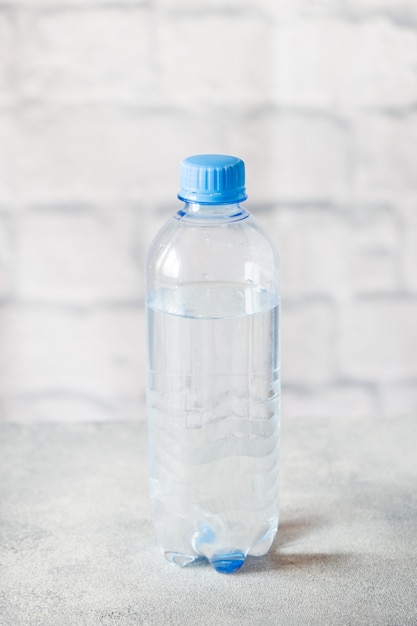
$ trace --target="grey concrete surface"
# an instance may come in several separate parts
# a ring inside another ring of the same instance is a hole
[[[283,424],[281,499],[281,523],[278,537],[268,557],[249,560],[241,571],[231,576],[219,575],[206,564],[180,569],[164,561],[156,546],[149,515],[146,486],[146,430],[142,423],[81,424],[67,423],[0,424],[1,543],[0,548],[0,623],[7,626],[176,624],[207,625],[346,624],[417,625],[417,463],[416,458],[417,420],[411,418],[372,420],[291,419]]]

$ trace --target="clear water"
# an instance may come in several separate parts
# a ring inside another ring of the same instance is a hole
[[[219,572],[230,573],[240,568],[248,554],[259,556],[267,552],[275,536],[278,524],[279,405],[278,317],[279,311],[277,295],[247,285],[198,283],[161,291],[148,297],[149,378],[148,387],[150,493],[158,541],[167,558],[178,565],[185,565],[205,556]]]

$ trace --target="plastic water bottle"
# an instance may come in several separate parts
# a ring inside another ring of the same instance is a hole
[[[185,203],[158,233],[151,246],[147,261],[148,408],[150,493],[158,542],[167,559],[181,567],[204,557],[221,573],[231,573],[242,567],[247,555],[260,556],[266,554],[272,544],[278,525],[279,409],[280,403],[279,338],[279,296],[277,255],[269,238],[246,209],[240,203],[246,199],[244,162],[236,157],[220,155],[197,155],[182,161],[179,199]]]

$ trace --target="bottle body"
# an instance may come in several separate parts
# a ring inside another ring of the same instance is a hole
[[[147,295],[149,466],[150,492],[158,542],[168,559],[182,566],[204,556],[220,571],[231,572],[240,567],[248,554],[259,556],[267,552],[277,531],[278,517],[279,415],[280,393],[279,352],[279,295],[277,257],[272,244],[251,215],[238,204],[210,207],[187,203],[162,229],[152,244],[147,261]]]

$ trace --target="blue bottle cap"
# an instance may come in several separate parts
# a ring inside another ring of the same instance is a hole
[[[209,154],[190,156],[183,160],[181,166],[179,199],[186,202],[192,202],[202,204],[231,204],[244,201],[247,197],[245,187],[245,171],[244,162],[236,157],[224,155]]]

